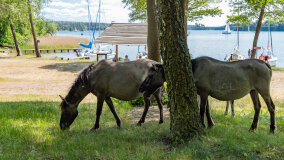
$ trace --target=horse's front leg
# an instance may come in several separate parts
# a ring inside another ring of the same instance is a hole
[[[212,119],[210,111],[208,99],[207,98],[206,109],[206,115],[208,123],[208,127],[213,127],[215,125],[213,120]]]
[[[116,120],[117,125],[120,129],[121,125],[121,121],[119,117],[116,112],[116,110],[110,97],[107,97],[105,100],[109,107]]]
[[[144,101],[144,110],[141,118],[137,124],[138,125],[140,125],[145,122],[145,118],[147,114],[150,104],[150,96],[148,94],[144,93],[143,95]]]
[[[104,99],[103,98],[99,98],[96,100],[98,100],[97,104],[96,119],[95,125],[93,127],[90,131],[93,131],[99,128],[100,114],[101,116],[103,104],[104,103]]]
[[[159,109],[160,113],[160,119],[159,124],[163,123],[163,105],[161,99],[161,92],[159,88],[154,94],[155,97],[158,104]]]

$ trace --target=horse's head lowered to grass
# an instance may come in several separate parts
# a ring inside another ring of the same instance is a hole
[[[62,100],[61,105],[60,103],[61,112],[60,127],[62,130],[69,129],[70,126],[78,115],[77,105],[73,105],[67,102],[65,98],[64,98],[60,95],[59,95]]]
[[[148,93],[153,93],[159,88],[163,85],[166,80],[163,65],[161,64],[153,64],[153,65],[150,70],[147,77],[146,78],[140,86],[139,89],[140,92],[148,91]]]

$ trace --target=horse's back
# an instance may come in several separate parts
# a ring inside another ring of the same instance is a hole
[[[256,88],[256,87],[269,85],[271,77],[271,70],[264,62],[254,59],[245,60],[232,62],[227,62],[219,61],[215,59],[208,57],[200,57],[192,60],[192,65],[196,87],[198,88],[199,92],[203,92],[210,95],[215,98],[222,100],[231,100],[240,98],[247,94],[251,90]]]
[[[147,60],[141,60],[125,62],[115,62],[104,60],[98,63],[96,68],[92,74],[92,78],[91,79],[95,94],[102,94],[106,96],[113,97],[123,100],[131,100],[140,97],[142,94],[138,91],[139,86],[143,81],[146,77],[149,69],[155,61]]]

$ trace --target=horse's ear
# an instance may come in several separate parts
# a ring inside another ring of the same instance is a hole
[[[60,94],[59,96],[62,100],[63,101],[68,104],[68,103],[65,98],[63,98]]]
[[[152,64],[154,70],[157,71],[158,71],[158,66],[157,68],[156,64]]]
[[[60,94],[59,96],[64,102],[65,100]]]

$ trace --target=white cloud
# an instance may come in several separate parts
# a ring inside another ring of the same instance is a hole
[[[49,19],[60,21],[79,21],[88,22],[88,15],[87,0],[54,0],[46,6],[42,11],[43,16]],[[129,19],[128,14],[131,12],[126,8],[124,8],[124,4],[119,0],[102,0],[102,9],[101,22],[105,22],[109,23],[113,21],[118,22],[128,22]],[[223,2],[218,5],[223,10],[224,14],[220,17],[206,17],[200,22],[208,26],[220,26],[225,25],[227,18],[228,13],[229,14],[230,10],[227,2]],[[88,0],[89,2],[90,9],[93,23],[95,21],[98,8],[98,0]],[[193,22],[189,24],[194,24]]]
[[[82,21],[87,22],[88,20],[88,14],[87,1],[85,0],[77,1],[73,3],[69,1],[59,0],[55,0],[48,4],[42,11],[43,16],[49,19],[55,20],[68,21]],[[129,18],[128,19],[129,10],[125,8],[124,9],[124,4],[121,3],[121,0],[103,0],[102,3],[102,9],[101,22],[105,22],[110,23],[111,21],[122,22],[127,22]],[[92,18],[92,21],[95,21],[98,8],[98,1],[95,1],[89,0],[89,4]]]

